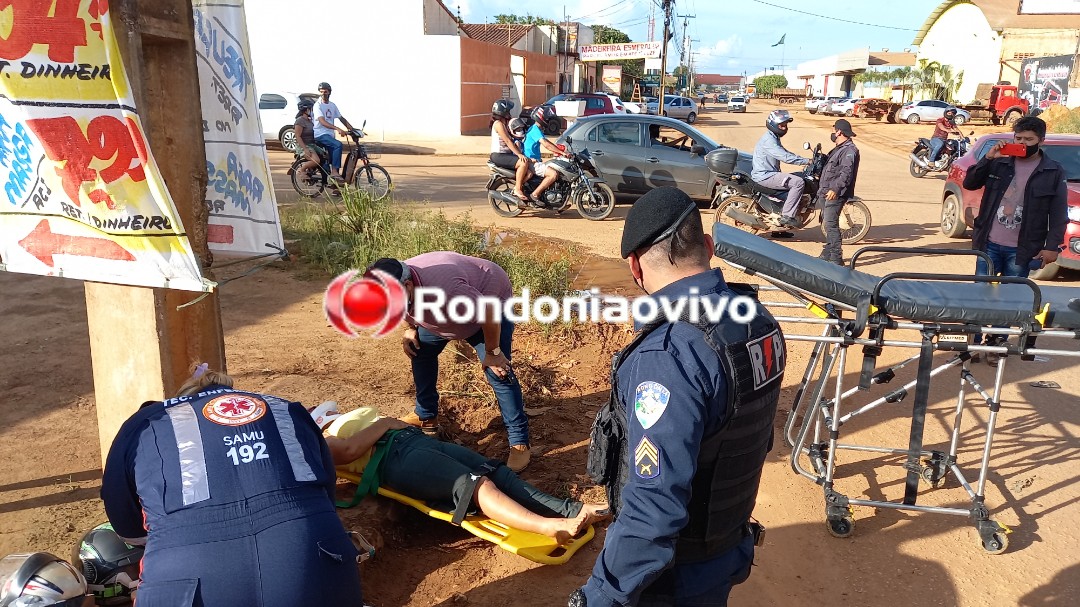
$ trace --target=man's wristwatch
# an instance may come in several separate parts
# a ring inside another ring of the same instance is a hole
[[[500,347],[496,347],[495,349],[486,351],[488,354],[496,356],[502,356],[502,352]]]

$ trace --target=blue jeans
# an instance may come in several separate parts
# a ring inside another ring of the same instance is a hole
[[[930,139],[929,154],[928,160],[931,162],[937,161],[941,151],[944,147],[947,140],[935,137]]]
[[[985,251],[993,263],[995,271],[995,276],[1016,277],[1028,277],[1030,270],[1030,260],[1023,264],[1018,264],[1016,258],[1016,247],[1007,247],[988,241],[987,242]],[[984,258],[978,257],[976,267],[976,275],[981,276],[991,275]],[[972,342],[979,345],[983,340],[981,334],[976,334]]]
[[[330,163],[334,170],[339,170],[341,165],[342,145],[333,135],[322,135],[315,138],[315,141],[327,149],[330,154]]]
[[[416,390],[416,401],[415,412],[421,420],[430,419],[438,414],[439,395],[437,390],[438,366],[438,357],[447,344],[448,340],[420,327],[418,331],[419,350],[412,359],[412,369]],[[497,398],[504,423],[507,429],[510,445],[529,445],[528,422],[523,405],[522,390],[515,374],[511,370],[505,379],[500,378],[489,369],[485,368],[485,375]],[[507,360],[511,360],[514,323],[503,318],[499,346]],[[465,340],[475,348],[479,361],[484,362],[486,355],[483,332],[480,330]]]
[[[753,536],[747,536],[742,542],[726,552],[706,561],[677,565],[664,571],[659,578],[644,590],[637,605],[641,607],[725,607],[732,587],[746,581],[750,573],[754,553]]]

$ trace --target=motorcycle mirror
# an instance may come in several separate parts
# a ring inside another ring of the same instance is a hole
[[[969,136],[970,136],[974,135],[974,131],[972,131],[974,130],[970,131]]]
[[[360,130],[362,131],[366,125],[366,118],[363,122]]]
[[[567,136],[565,140],[568,145],[572,145],[572,138]]]
[[[811,144],[808,142],[804,142],[804,149],[809,150],[811,149]]]

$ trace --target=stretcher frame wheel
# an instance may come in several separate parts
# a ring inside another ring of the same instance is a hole
[[[1007,550],[1009,544],[1008,537],[1005,533],[995,533],[989,538],[981,541],[983,549],[988,553],[994,555],[1001,554]]]
[[[849,516],[841,517],[829,517],[826,522],[829,534],[837,538],[847,538],[854,534],[855,527],[855,523],[853,518]]]
[[[945,478],[939,475],[937,469],[932,466],[924,466],[921,471],[921,476],[932,488],[936,489],[942,487],[945,483]]]

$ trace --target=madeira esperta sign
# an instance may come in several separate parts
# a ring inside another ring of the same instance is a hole
[[[632,59],[652,59],[661,57],[661,42],[656,41],[648,42],[589,45],[582,45],[579,49],[580,61],[598,61]]]

